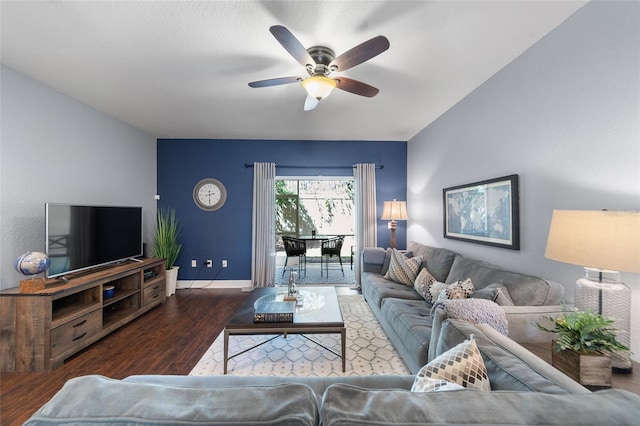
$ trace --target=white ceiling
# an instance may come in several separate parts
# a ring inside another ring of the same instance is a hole
[[[113,117],[160,138],[367,140],[408,140],[579,9],[586,1],[134,1],[1,1],[1,63]],[[269,33],[269,27],[278,24],[287,27],[305,47],[324,44],[339,54],[374,36],[383,35],[390,40],[390,50],[341,74],[381,89],[375,98],[367,98],[336,90],[312,112],[303,112],[305,92],[299,84],[253,89],[246,84],[251,81],[294,75],[306,76],[304,70]]]

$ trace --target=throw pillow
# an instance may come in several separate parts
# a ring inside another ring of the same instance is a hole
[[[503,284],[499,283],[493,283],[481,289],[476,289],[471,297],[485,299],[490,300],[502,306],[513,306],[514,304],[510,296],[507,288]]]
[[[416,278],[423,259],[420,257],[415,257],[408,259],[399,251],[397,249],[393,249],[392,251],[389,269],[383,278],[407,285],[412,286]]]
[[[437,282],[436,280],[429,272],[426,268],[422,268],[419,273],[414,283],[414,288],[418,294],[420,294],[427,302],[431,302],[433,300],[430,292],[430,288],[433,284]]]
[[[500,289],[496,288],[484,288],[475,290],[471,296],[472,298],[489,300],[495,303],[499,295]]]
[[[432,378],[422,378],[419,388],[415,390],[412,388],[411,392],[435,392],[466,389],[464,387],[456,383],[452,383],[445,380]]]
[[[386,275],[390,266],[391,256],[393,249],[389,248],[387,248],[385,252],[385,257],[383,261],[383,263],[381,271],[381,275]],[[403,255],[408,258],[409,258],[413,257],[413,253],[412,251],[408,251]]]
[[[431,379],[438,379],[457,384],[466,388],[485,391],[491,391],[487,370],[472,334],[469,339],[459,344],[437,357],[426,365],[422,367],[416,376],[411,390],[414,392],[422,392],[422,389],[428,389],[433,386]]]
[[[437,300],[439,301],[447,299],[462,299],[470,297],[474,293],[475,289],[471,279],[467,278],[466,280],[462,281],[458,281],[449,285],[445,290],[440,293]]]
[[[439,296],[447,289],[449,285],[445,283],[439,282],[435,282],[429,289],[430,294],[431,298],[430,302],[435,303],[439,300]]]

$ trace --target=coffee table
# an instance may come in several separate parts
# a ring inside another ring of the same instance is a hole
[[[258,347],[282,335],[286,338],[287,334],[296,334],[301,335],[332,353],[342,358],[342,371],[346,372],[346,330],[335,290],[333,287],[323,287],[305,286],[297,291],[303,297],[302,306],[297,306],[292,323],[254,323],[255,304],[259,300],[282,300],[287,293],[287,286],[271,287],[254,289],[250,295],[226,326],[224,330],[224,374],[227,373],[228,360]],[[271,339],[231,356],[228,355],[229,343],[229,336],[238,335],[272,335],[276,335]],[[336,352],[305,336],[307,334],[341,334],[341,353]]]

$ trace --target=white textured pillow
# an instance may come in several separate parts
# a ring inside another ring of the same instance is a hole
[[[466,388],[487,391],[491,390],[488,374],[481,355],[474,340],[473,336],[437,357],[426,365],[422,367],[416,376],[411,391],[416,392],[423,392],[428,391],[433,388],[433,379],[438,379],[451,383],[455,383]]]
[[[389,268],[387,272],[384,276],[384,278],[403,284],[410,286],[414,284],[416,278],[422,262],[422,258],[418,256],[407,259],[401,252],[396,249],[393,249]]]

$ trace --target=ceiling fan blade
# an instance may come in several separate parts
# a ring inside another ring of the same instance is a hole
[[[337,57],[329,64],[329,68],[337,67],[337,71],[343,71],[360,64],[376,56],[385,51],[389,48],[390,44],[387,38],[383,36],[377,36],[345,52]]]
[[[286,27],[278,25],[270,27],[270,31],[273,35],[292,57],[298,61],[301,65],[305,67],[308,65],[315,66],[315,62],[301,43],[297,39]]]
[[[294,83],[301,81],[301,78],[296,76],[291,76],[289,77],[285,77],[269,79],[251,82],[247,84],[253,88],[266,87]]]
[[[316,107],[319,103],[319,101],[311,96],[307,96],[304,106],[304,111],[310,111],[316,108]]]
[[[377,95],[380,90],[375,87],[371,86],[365,83],[359,81],[344,77],[340,77],[334,79],[337,83],[337,88],[351,93],[367,97],[373,97]]]

